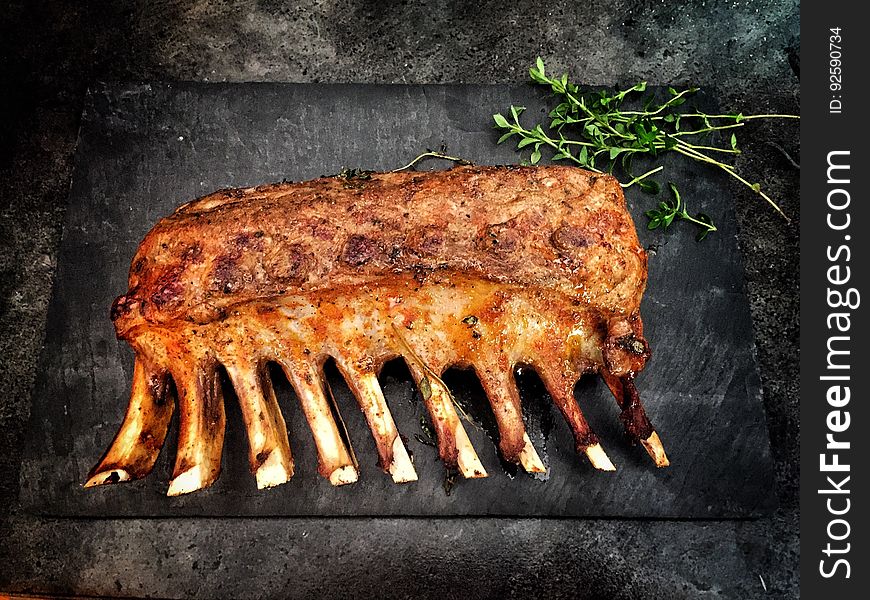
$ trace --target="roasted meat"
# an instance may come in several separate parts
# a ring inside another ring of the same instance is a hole
[[[120,432],[86,484],[90,486],[144,477],[151,469],[165,439],[175,403],[179,411],[179,441],[170,496],[208,487],[219,474],[225,421],[219,369],[225,368],[238,398],[248,434],[250,466],[260,488],[285,483],[293,474],[293,461],[286,428],[265,367],[277,362],[294,388],[316,441],[320,473],[336,485],[357,481],[357,467],[336,421],[323,373],[324,362],[333,358],[365,415],[377,445],[380,464],[397,483],[416,480],[416,472],[376,379],[386,361],[403,357],[434,423],[441,460],[467,477],[486,476],[440,374],[454,366],[474,369],[492,405],[502,456],[535,473],[546,469],[526,433],[513,370],[522,365],[536,370],[572,430],[577,448],[600,470],[615,469],[573,398],[575,384],[584,373],[600,373],[617,399],[627,433],[644,446],[659,466],[668,464],[664,450],[643,409],[633,381],[650,356],[639,311],[647,277],[647,262],[618,183],[611,177],[569,167],[460,167],[437,172],[353,173],[306,182],[222,190],[182,206],[148,232],[132,262],[128,291],[116,300],[110,313],[118,333],[136,352],[131,399]]]

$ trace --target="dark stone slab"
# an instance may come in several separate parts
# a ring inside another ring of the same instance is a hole
[[[509,146],[495,146],[496,132],[490,128],[490,108],[522,103],[537,114],[544,98],[531,87],[481,86],[272,85],[182,85],[99,88],[89,95],[82,124],[75,173],[31,417],[31,432],[21,471],[21,500],[29,511],[60,516],[469,515],[684,517],[744,517],[765,514],[774,508],[773,474],[732,205],[721,176],[684,161],[666,161],[667,180],[677,182],[688,203],[713,215],[721,230],[698,245],[684,226],[666,235],[644,230],[642,213],[654,200],[632,189],[627,196],[644,242],[658,245],[650,261],[650,282],[642,311],[654,357],[637,384],[673,464],[657,471],[642,450],[624,441],[613,400],[601,382],[582,380],[577,398],[618,469],[615,474],[597,473],[573,451],[569,431],[533,376],[520,376],[531,437],[551,471],[544,481],[503,469],[485,431],[467,427],[490,478],[458,482],[449,495],[444,491],[444,471],[433,449],[416,441],[422,409],[406,371],[391,365],[381,377],[385,395],[416,462],[420,482],[396,487],[375,465],[375,447],[347,389],[335,381],[339,403],[360,461],[360,483],[335,489],[316,474],[316,458],[309,431],[287,384],[278,378],[278,395],[287,421],[297,467],[293,481],[274,490],[257,491],[246,464],[246,443],[238,409],[229,401],[223,475],[212,488],[182,498],[165,498],[174,447],[174,428],[153,474],[141,482],[84,491],[85,476],[111,441],[126,408],[133,354],[116,338],[107,312],[113,298],[126,290],[126,272],[137,245],[149,228],[178,204],[218,188],[311,178],[347,167],[393,169],[425,149],[447,144],[451,153],[486,165],[518,161]],[[485,402],[474,379],[457,372],[449,378],[456,393],[481,410],[477,416],[486,421]]]

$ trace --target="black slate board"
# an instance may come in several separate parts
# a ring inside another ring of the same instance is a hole
[[[644,244],[660,244],[650,261],[650,281],[642,310],[654,358],[637,382],[648,411],[663,439],[673,466],[659,471],[639,447],[631,447],[624,439],[613,400],[602,383],[586,378],[577,386],[577,399],[619,471],[613,474],[597,473],[573,450],[569,430],[533,375],[519,376],[532,439],[551,471],[546,481],[504,469],[486,432],[467,427],[490,478],[458,482],[448,496],[435,450],[415,440],[423,410],[406,370],[390,364],[381,377],[385,395],[414,455],[420,481],[398,487],[376,467],[375,447],[351,396],[333,372],[333,386],[360,461],[361,477],[356,485],[334,488],[316,474],[316,456],[310,433],[287,383],[276,377],[279,399],[286,416],[297,469],[290,484],[259,492],[246,465],[246,442],[238,408],[229,401],[223,474],[211,489],[176,499],[163,496],[171,473],[175,427],[152,475],[141,482],[84,490],[82,483],[115,434],[127,404],[133,353],[116,339],[107,311],[114,297],[126,290],[127,266],[140,240],[155,222],[179,204],[219,188],[316,177],[350,167],[384,170],[401,165],[424,149],[448,144],[450,152],[482,164],[514,163],[521,159],[509,145],[496,146],[490,113],[515,103],[538,115],[544,104],[544,94],[530,86],[406,86],[254,84],[155,84],[100,87],[89,94],[82,122],[73,183],[32,410],[31,432],[21,475],[21,502],[26,509],[42,514],[64,516],[464,515],[595,516],[701,518],[759,516],[775,508],[772,467],[731,199],[723,175],[684,160],[667,161],[667,179],[678,183],[685,198],[713,215],[721,230],[697,245],[691,229],[679,226],[667,235],[644,230],[643,210],[656,200],[632,189],[627,195]],[[479,417],[486,420],[485,401],[474,377],[456,371],[446,378],[457,394],[478,407]]]

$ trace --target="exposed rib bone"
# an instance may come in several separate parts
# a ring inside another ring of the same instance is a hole
[[[436,431],[440,457],[449,469],[458,467],[461,474],[466,478],[480,478],[488,476],[471,442],[455,409],[451,393],[440,378],[429,377],[412,358],[406,361],[423,399]]]
[[[311,365],[305,362],[300,362],[291,367],[282,363],[283,370],[294,388],[312,433],[318,453],[319,466],[318,472],[336,486],[357,482],[358,472],[352,454],[348,451],[332,416],[329,400],[325,397],[322,379],[317,370]]]
[[[436,431],[440,457],[448,470],[457,468],[465,478],[479,478],[488,476],[475,451],[456,411],[453,396],[438,374],[431,368],[409,344],[398,326],[392,321],[392,330],[402,349],[402,354],[417,385]]]
[[[417,480],[417,475],[385,400],[376,376],[372,373],[353,369],[337,360],[336,363],[357,400],[365,416],[377,445],[381,466],[391,474],[394,482],[403,483]]]
[[[225,431],[225,414],[220,379],[215,364],[200,364],[193,373],[183,369],[178,364],[170,368],[178,390],[179,418],[178,446],[173,477],[166,495],[175,496],[195,491],[211,485],[219,475],[223,442]]]
[[[627,376],[618,378],[603,372],[603,378],[614,396],[621,410],[620,419],[623,423],[626,433],[634,440],[640,442],[654,461],[657,467],[669,467],[669,462],[660,439],[647,416],[631,377]]]
[[[489,368],[476,368],[482,386],[490,401],[499,431],[500,439],[499,447],[505,460],[520,463],[528,473],[546,472],[546,468],[527,436],[522,416],[519,395],[511,368],[493,366]]]
[[[653,459],[657,467],[666,467],[670,465],[657,431],[653,431],[647,438],[641,439],[641,443]]]
[[[285,422],[279,406],[264,363],[256,367],[245,363],[238,363],[226,367],[238,397],[248,436],[249,446],[249,462],[251,471],[256,475],[258,490],[286,483],[293,476],[294,466]]]
[[[577,403],[573,393],[575,382],[573,377],[566,379],[550,373],[545,369],[540,369],[539,374],[553,400],[566,420],[573,434],[577,451],[585,453],[588,459],[595,469],[606,471],[616,471],[615,467],[601,446],[598,437],[591,429]]]
[[[584,449],[584,452],[594,468],[604,471],[615,471],[616,468],[611,461],[599,443],[595,443],[588,446]]]
[[[151,471],[158,457],[168,431],[174,403],[168,392],[168,378],[166,373],[159,373],[141,357],[137,357],[134,366],[131,397],[123,423],[112,444],[98,465],[93,469],[84,487],[88,487],[142,478]]]

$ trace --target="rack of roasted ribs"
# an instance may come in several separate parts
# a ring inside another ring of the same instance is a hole
[[[473,368],[492,406],[502,457],[534,473],[546,470],[526,431],[513,371],[521,365],[536,370],[571,429],[577,448],[599,470],[615,469],[574,399],[574,385],[583,374],[600,373],[616,398],[628,436],[641,443],[659,467],[669,463],[659,438],[646,416],[633,381],[650,356],[639,311],[647,277],[647,260],[616,179],[572,167],[463,166],[443,171],[378,173],[357,171],[311,181],[222,190],[182,206],[150,230],[132,261],[128,291],[113,303],[111,314],[118,335],[135,351],[131,399],[119,433],[87,481],[87,486],[137,479],[149,474],[164,442],[175,405],[179,412],[178,449],[168,495],[192,492],[212,484],[219,474],[225,424],[221,372],[224,368],[240,404],[248,438],[250,467],[260,488],[282,484],[293,475],[294,465],[285,422],[274,394],[267,366],[276,362],[292,384],[317,446],[320,473],[336,486],[357,481],[358,467],[322,374],[325,362],[332,358],[359,403],[376,442],[380,465],[397,483],[417,480],[416,471],[377,381],[383,364],[400,356],[405,361],[432,419],[442,463],[469,478],[487,476],[440,375],[449,367]]]

